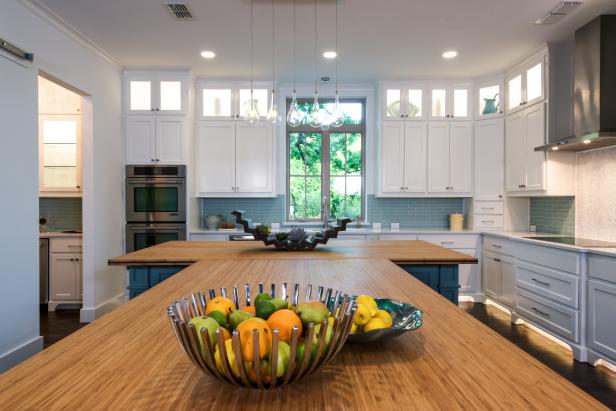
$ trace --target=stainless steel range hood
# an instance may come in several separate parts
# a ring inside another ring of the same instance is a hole
[[[545,145],[536,147],[535,151],[551,150],[570,151],[581,151],[616,145],[616,15],[601,15],[575,32],[575,38],[573,92],[573,129],[574,135],[558,137]]]

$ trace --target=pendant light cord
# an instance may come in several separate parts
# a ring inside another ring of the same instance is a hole
[[[335,6],[335,42],[336,60],[335,64],[336,88],[336,95],[338,92],[338,88],[339,80],[338,82],[339,72],[338,68],[339,52],[338,27],[339,23],[338,14],[338,0],[334,0],[336,1]]]
[[[318,85],[317,76],[317,23],[317,5],[316,0],[314,0],[314,54],[314,71],[315,91],[315,95],[317,92],[317,83]]]
[[[276,62],[275,41],[275,13],[274,0],[271,1],[272,13],[272,93],[274,93],[275,77]]]
[[[293,0],[293,69],[294,73],[293,82],[293,91],[295,94],[296,90],[296,78],[297,74],[296,65],[296,32],[295,34],[296,26],[296,0]]]
[[[251,0],[250,5],[250,30],[251,34],[250,43],[250,79],[251,99],[251,103],[252,105],[253,91],[253,34],[254,36],[253,27],[253,0]]]

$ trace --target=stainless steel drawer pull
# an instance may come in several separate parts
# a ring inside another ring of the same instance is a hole
[[[492,207],[482,207],[482,210],[493,210],[496,208]]]
[[[544,286],[550,286],[550,283],[545,282],[535,279],[537,278],[532,278],[531,280],[535,282]]]
[[[532,310],[541,315],[546,317],[550,317],[549,313],[544,312],[540,310],[535,307],[531,307]]]
[[[496,262],[500,262],[502,261],[498,258],[494,258],[492,259]]]
[[[493,247],[501,249],[499,248],[503,248],[502,247],[501,245],[493,244],[492,245]]]
[[[483,220],[480,222],[485,223],[495,223],[495,221],[493,220]]]
[[[441,245],[450,245],[455,243],[452,241],[443,241],[442,240]]]
[[[74,245],[68,244],[67,247],[82,247],[82,245]]]

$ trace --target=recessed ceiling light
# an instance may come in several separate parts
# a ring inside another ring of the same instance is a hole
[[[442,55],[442,57],[446,59],[450,59],[454,58],[458,55],[457,51],[451,50],[449,51],[445,51]]]
[[[327,59],[333,59],[337,57],[337,55],[336,51],[326,51],[323,53],[323,57]]]
[[[216,55],[213,51],[211,51],[205,50],[200,53],[203,58],[207,59],[211,59],[217,56]]]

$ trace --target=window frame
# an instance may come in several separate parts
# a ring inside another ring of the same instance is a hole
[[[362,120],[361,124],[355,125],[344,125],[340,127],[327,130],[323,130],[319,128],[314,128],[307,124],[303,124],[296,127],[290,127],[287,123],[285,128],[286,166],[286,190],[285,221],[291,223],[316,223],[324,221],[323,212],[323,207],[321,204],[321,218],[315,219],[290,219],[290,207],[291,203],[290,188],[291,173],[290,172],[290,133],[314,133],[321,134],[321,200],[326,197],[330,213],[329,219],[331,215],[330,162],[330,134],[355,133],[361,133],[361,159],[362,163],[361,176],[361,211],[360,215],[356,217],[358,221],[365,221],[366,215],[366,132],[366,122],[367,102],[365,98],[352,98],[340,98],[341,103],[362,103]],[[312,102],[312,98],[297,98],[298,103],[308,103]],[[323,98],[318,101],[321,103],[334,103],[334,98]],[[285,114],[288,113],[292,99],[287,97],[286,102],[286,110]]]

